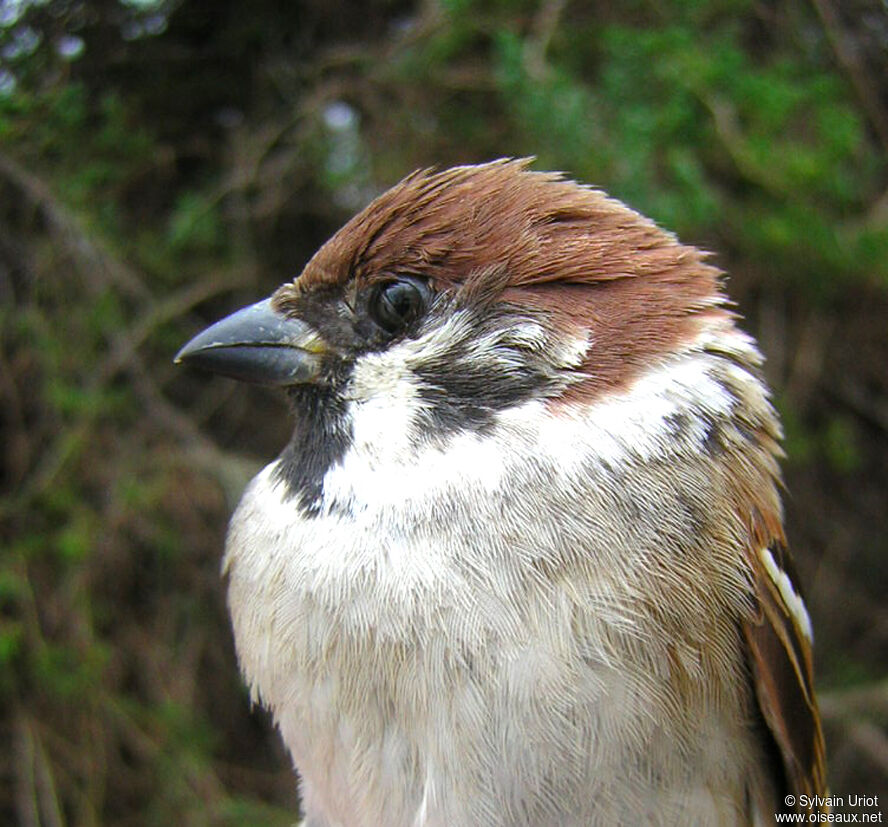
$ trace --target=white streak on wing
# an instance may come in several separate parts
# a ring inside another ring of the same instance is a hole
[[[788,575],[778,565],[770,549],[764,547],[760,553],[760,557],[770,577],[777,588],[787,608],[795,620],[798,627],[809,641],[813,643],[813,630],[811,620],[803,600],[796,590]]]

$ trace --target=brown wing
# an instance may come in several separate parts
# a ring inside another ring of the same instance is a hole
[[[759,611],[756,620],[743,624],[749,664],[761,713],[775,744],[783,770],[783,779],[778,781],[779,802],[781,807],[789,794],[795,796],[795,806],[786,809],[799,811],[825,809],[819,806],[804,808],[799,805],[800,796],[826,798],[825,749],[813,683],[812,642],[811,625],[803,601],[792,561],[784,545],[777,540],[754,555]]]

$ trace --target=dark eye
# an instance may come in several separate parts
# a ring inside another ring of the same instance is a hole
[[[424,280],[412,278],[403,277],[396,280],[379,284],[374,289],[369,302],[368,310],[374,322],[390,334],[395,334],[401,332],[422,315],[426,308],[430,294],[430,289]]]

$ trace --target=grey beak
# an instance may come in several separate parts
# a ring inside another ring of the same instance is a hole
[[[310,382],[319,376],[323,354],[329,352],[328,345],[313,328],[303,321],[285,316],[272,308],[269,298],[235,312],[209,327],[189,341],[174,358],[175,363],[183,363],[246,382],[282,386]]]

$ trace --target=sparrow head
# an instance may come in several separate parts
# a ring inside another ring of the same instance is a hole
[[[176,359],[242,380],[286,386],[299,421],[291,452],[304,466],[296,483],[306,504],[317,494],[321,474],[358,438],[354,410],[375,411],[391,450],[404,450],[466,431],[484,431],[500,412],[536,399],[550,406],[591,403],[629,387],[644,371],[697,342],[702,330],[714,325],[734,329],[720,286],[720,274],[696,248],[686,246],[642,216],[599,191],[552,173],[529,171],[528,160],[502,160],[487,164],[413,173],[367,206],[321,247],[296,279],[281,286],[269,299],[238,312],[202,332],[182,349]]]

